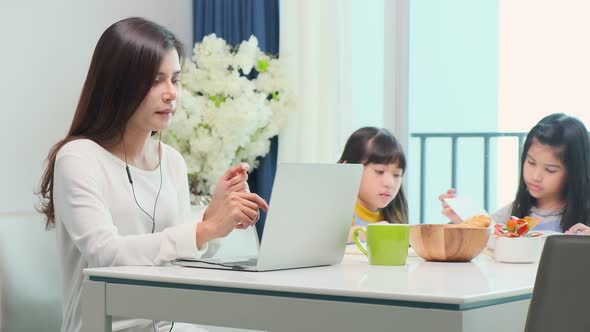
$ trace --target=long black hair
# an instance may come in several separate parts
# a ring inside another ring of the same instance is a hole
[[[406,159],[402,147],[393,135],[387,129],[372,127],[363,127],[352,134],[347,141],[339,163],[368,164],[381,164],[388,165],[395,162],[405,175],[406,168]],[[384,208],[379,210],[383,214],[387,222],[408,224],[408,207],[404,190],[402,185],[394,199]]]
[[[562,113],[557,113],[546,116],[530,130],[525,141],[521,157],[521,165],[519,185],[516,197],[512,207],[512,215],[522,217],[529,214],[532,207],[536,205],[536,199],[530,195],[525,184],[523,174],[524,165],[530,147],[535,142],[557,148],[559,152],[558,157],[566,169],[566,177],[562,195],[566,203],[561,220],[561,230],[565,231],[575,224],[580,222],[590,226],[590,147],[588,131],[582,122],[575,118]]]
[[[180,41],[167,29],[146,19],[134,17],[118,21],[105,30],[97,43],[71,126],[67,136],[53,146],[47,158],[47,167],[43,175],[38,193],[41,197],[42,203],[41,212],[46,215],[47,227],[54,225],[55,215],[53,203],[53,179],[55,160],[59,149],[69,142],[81,138],[91,139],[104,147],[109,147],[119,142],[127,123],[151,88],[162,60],[170,50],[176,50],[181,64],[184,56],[184,48]]]

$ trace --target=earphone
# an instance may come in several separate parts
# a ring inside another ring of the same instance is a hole
[[[161,156],[162,152],[161,147],[161,131],[159,134],[158,150],[159,148],[158,154],[158,158],[159,162],[158,164],[160,176],[160,183],[158,191],[156,197],[153,209],[152,216],[146,211],[142,208],[137,199],[134,188],[133,181],[129,167],[127,157],[125,141],[123,138],[123,143],[125,163],[126,172],[128,177],[129,182],[131,186],[134,199],[137,205],[141,211],[147,215],[150,220],[152,220],[152,226],[151,233],[154,233],[155,229],[155,224],[156,208],[162,187],[163,180],[162,169],[161,160],[162,162]]]

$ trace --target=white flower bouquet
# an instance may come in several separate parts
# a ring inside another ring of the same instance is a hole
[[[164,134],[163,140],[177,149],[185,158],[190,176],[195,177],[199,195],[208,195],[219,178],[230,166],[242,161],[248,162],[253,170],[257,165],[257,158],[267,155],[270,145],[270,138],[278,134],[285,122],[288,110],[293,109],[293,98],[287,88],[279,59],[273,58],[260,51],[256,37],[252,36],[234,49],[215,34],[210,34],[194,46],[193,62],[185,60],[181,81],[183,90],[181,99],[169,128]]]

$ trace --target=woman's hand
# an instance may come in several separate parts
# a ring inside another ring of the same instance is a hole
[[[564,232],[567,234],[587,235],[590,235],[590,227],[582,223],[577,223]]]
[[[268,204],[260,197],[256,194],[247,192],[229,192],[219,204],[219,208],[211,212],[204,216],[203,220],[197,227],[197,232],[196,236],[198,248],[201,248],[203,244],[210,240],[227,236],[230,232],[240,224],[245,228],[254,225],[258,220],[259,208],[268,211]]]
[[[441,212],[444,216],[445,216],[453,223],[458,224],[464,221],[455,213],[455,211],[443,200],[446,198],[452,198],[456,197],[456,191],[454,188],[450,188],[447,192],[440,195],[439,199],[443,208]]]
[[[225,173],[218,181],[214,189],[211,200],[204,214],[203,219],[207,218],[209,214],[213,215],[217,213],[217,210],[221,208],[223,204],[223,200],[232,192],[249,192],[248,182],[247,184],[249,165],[246,163],[240,163],[228,169]]]

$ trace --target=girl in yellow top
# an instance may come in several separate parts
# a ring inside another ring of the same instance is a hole
[[[397,223],[408,223],[408,211],[406,198],[402,185],[402,180],[406,167],[406,160],[401,146],[394,136],[386,129],[371,127],[365,127],[356,131],[349,137],[341,157],[338,163],[350,163],[363,164],[364,168],[352,222],[351,235],[355,228],[378,222]]]

